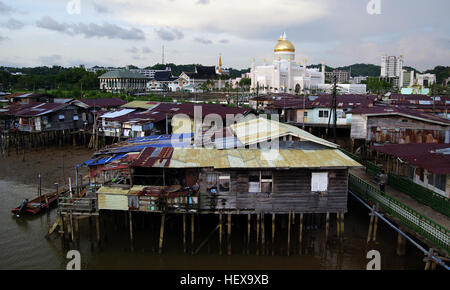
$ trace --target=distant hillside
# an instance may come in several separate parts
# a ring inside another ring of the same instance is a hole
[[[434,69],[425,71],[424,73],[427,73],[436,74],[437,83],[440,84],[442,84],[444,80],[450,77],[450,67],[448,66],[436,66]]]
[[[380,66],[372,64],[354,64],[352,65],[335,68],[339,70],[351,71],[351,76],[355,77],[356,76],[366,76],[375,77],[380,76],[381,68]]]

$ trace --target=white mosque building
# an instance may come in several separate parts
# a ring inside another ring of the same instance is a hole
[[[319,85],[325,84],[325,63],[322,63],[322,69],[310,69],[306,68],[306,59],[303,64],[296,63],[295,56],[295,47],[287,38],[285,32],[278,40],[278,42],[274,49],[274,59],[272,65],[255,66],[255,60],[252,61],[251,76],[251,87],[254,90],[258,89],[260,93],[299,93],[305,90],[318,89]]]

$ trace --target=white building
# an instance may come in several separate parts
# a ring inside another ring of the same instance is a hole
[[[395,57],[397,56],[391,56],[383,55],[381,58],[381,72],[380,76],[386,78],[392,78],[396,77],[400,78],[401,76],[402,71],[403,67],[403,56]]]
[[[255,62],[252,60],[251,77],[251,88],[255,90],[258,88],[260,92],[268,93],[285,92],[298,93],[304,90],[317,89],[319,84],[325,84],[325,65],[323,62],[322,65],[321,72],[317,69],[306,69],[306,60],[303,65],[297,64],[295,60],[295,47],[286,37],[286,33],[278,39],[278,42],[274,49],[274,59],[271,65],[265,64],[261,66],[255,66]]]
[[[366,84],[337,84],[337,92],[340,94],[366,94]],[[333,84],[319,84],[317,89],[328,94],[331,94],[333,90]]]
[[[428,74],[416,74],[417,85],[424,87],[428,87],[436,83],[436,75],[427,73]]]

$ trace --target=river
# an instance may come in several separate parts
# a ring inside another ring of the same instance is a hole
[[[369,250],[375,249],[381,251],[381,268],[387,270],[398,269],[419,270],[424,268],[422,253],[410,244],[407,245],[406,255],[402,257],[396,256],[396,233],[380,221],[376,243],[367,247],[366,242],[369,220],[368,211],[354,199],[349,196],[349,211],[345,216],[345,233],[344,242],[338,243],[336,236],[336,228],[332,217],[329,240],[325,249],[324,236],[324,229],[308,229],[305,223],[303,253],[298,255],[298,220],[293,226],[291,256],[286,256],[287,229],[284,223],[278,223],[275,245],[275,256],[271,256],[271,247],[266,255],[256,255],[254,247],[250,255],[245,254],[246,218],[233,218],[232,240],[232,255],[227,257],[225,246],[223,257],[218,254],[216,233],[212,240],[195,256],[184,254],[183,248],[180,216],[172,217],[168,220],[163,255],[157,255],[159,224],[159,216],[148,214],[135,215],[136,224],[134,252],[130,251],[129,233],[123,214],[115,219],[106,215],[102,216],[102,234],[106,234],[106,240],[102,243],[100,248],[96,248],[94,227],[90,227],[87,219],[80,222],[81,234],[79,250],[81,254],[82,269],[181,269],[185,270],[204,269],[252,269],[256,270],[271,269],[287,269],[291,270],[312,269],[365,269],[368,262],[366,255]],[[0,269],[65,269],[67,261],[65,257],[67,250],[57,232],[46,240],[45,236],[56,215],[56,210],[33,217],[28,216],[17,218],[12,215],[10,210],[18,205],[25,198],[31,198],[37,194],[37,178],[29,178],[38,174],[32,170],[46,171],[43,192],[50,192],[54,182],[61,174],[61,170],[54,170],[64,154],[67,156],[65,162],[66,174],[73,172],[70,168],[89,157],[91,152],[81,149],[72,152],[59,148],[55,148],[48,152],[34,152],[27,156],[27,162],[14,161],[14,156],[2,161],[0,180],[0,258]],[[201,216],[200,221],[200,231],[195,238],[197,246],[216,224],[216,216]],[[269,244],[271,232],[269,216],[266,216],[266,243]],[[21,167],[24,173],[18,177]]]

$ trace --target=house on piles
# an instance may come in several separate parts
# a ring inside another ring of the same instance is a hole
[[[257,118],[232,125],[225,131],[232,135],[219,137],[206,147],[195,146],[193,135],[155,136],[131,139],[99,152],[90,160],[84,164],[90,167],[91,177],[103,185],[98,191],[99,209],[152,212],[182,212],[246,214],[251,213],[342,213],[347,212],[348,168],[362,166],[339,151],[338,146],[293,126],[261,118]]]

